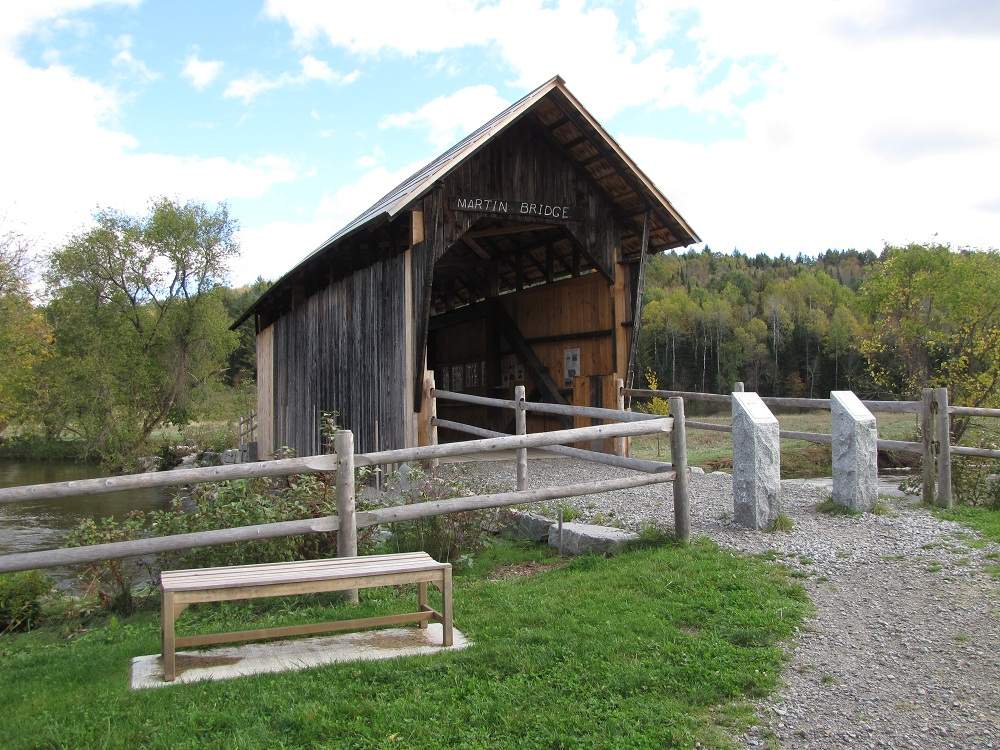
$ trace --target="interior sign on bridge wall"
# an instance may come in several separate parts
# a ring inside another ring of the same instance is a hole
[[[533,201],[522,201],[487,198],[454,198],[452,208],[455,210],[479,212],[567,220],[574,220],[572,206],[551,204]]]

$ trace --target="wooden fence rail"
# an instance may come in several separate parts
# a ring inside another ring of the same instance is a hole
[[[950,416],[972,416],[1000,418],[1000,409],[949,405],[947,388],[923,389],[921,401],[862,400],[863,404],[872,412],[912,413],[920,415],[922,442],[877,439],[879,449],[922,455],[923,501],[952,508],[951,455],[958,455],[1000,460],[1000,450],[951,444]],[[716,403],[731,403],[730,395],[681,391],[642,389],[625,389],[627,396],[642,398],[680,396],[689,400]],[[829,399],[760,397],[766,405],[779,407],[828,410],[832,407]],[[833,437],[829,434],[781,430],[780,437],[831,445]],[[732,431],[728,425],[686,419],[686,426],[695,429],[724,432]],[[734,385],[734,391],[743,391],[742,382]]]
[[[673,473],[651,474],[545,488],[396,506],[355,514],[354,467],[524,448],[556,446],[560,443],[671,432],[675,420],[663,418],[639,422],[600,425],[525,435],[506,436],[357,455],[353,454],[353,435],[348,431],[339,432],[335,438],[338,454],[212,468],[208,475],[204,469],[189,469],[160,473],[172,475],[170,484],[221,480],[218,469],[229,469],[222,476],[227,479],[263,476],[277,476],[314,471],[335,472],[338,515],[105,544],[4,555],[0,557],[0,572],[58,567],[245,541],[252,541],[311,533],[338,532],[338,554],[357,554],[357,528],[468,510],[490,508],[639,487],[674,480]],[[79,487],[77,482],[0,489],[0,501],[12,502],[11,497],[36,500],[63,496]],[[678,526],[679,539],[687,540],[689,525]],[[97,494],[96,485],[88,485],[89,494]],[[113,484],[112,492],[123,488]],[[681,504],[687,508],[686,496]]]

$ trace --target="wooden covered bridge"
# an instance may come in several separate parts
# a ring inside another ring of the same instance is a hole
[[[649,254],[698,242],[699,238],[659,190],[568,90],[557,76],[527,95],[400,184],[323,244],[271,287],[235,324],[254,316],[257,331],[258,447],[262,458],[284,445],[304,456],[321,452],[320,413],[336,410],[341,424],[353,431],[360,452],[422,445],[425,372],[433,372],[438,389],[509,398],[516,384],[525,385],[529,399],[564,404],[614,407],[616,377],[631,380],[645,260]],[[507,432],[509,416],[467,404],[441,404],[442,417]],[[551,428],[559,424],[537,414],[528,431]]]

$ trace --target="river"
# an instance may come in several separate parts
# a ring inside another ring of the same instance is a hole
[[[59,547],[69,530],[86,518],[123,517],[132,510],[150,510],[168,507],[170,490],[153,488],[118,492],[104,495],[71,497],[41,501],[33,501],[0,505],[0,554],[31,551]],[[106,476],[98,465],[72,462],[13,461],[0,460],[0,487],[45,483]],[[53,570],[52,575],[63,584],[69,583],[72,574],[65,570]]]

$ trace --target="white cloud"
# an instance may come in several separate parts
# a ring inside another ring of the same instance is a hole
[[[240,231],[241,255],[239,262],[234,264],[233,279],[235,283],[249,283],[260,275],[272,279],[278,278],[326,240],[422,165],[414,162],[395,171],[379,166],[364,173],[357,181],[332,192],[324,193],[311,217],[304,221],[275,221],[255,227],[246,227]]]
[[[297,74],[285,73],[275,77],[267,77],[255,71],[244,77],[230,81],[224,92],[225,97],[242,99],[245,104],[249,104],[259,95],[269,91],[293,85],[299,85],[315,80],[329,83],[346,85],[355,82],[360,75],[360,71],[356,69],[346,73],[341,73],[332,69],[327,63],[311,55],[305,55],[300,60],[301,71]]]
[[[135,57],[132,51],[133,43],[132,35],[124,34],[116,38],[114,45],[117,51],[112,60],[113,65],[142,82],[150,82],[159,78],[160,74],[152,70],[141,60]]]
[[[579,0],[496,0],[480,3],[450,0],[401,5],[385,0],[334,8],[305,0],[268,0],[265,14],[288,23],[299,46],[321,39],[357,54],[442,55],[457,49],[488,48],[514,73],[512,84],[527,90],[558,72],[598,118],[606,119],[630,107],[648,105],[725,118],[742,134],[707,144],[670,137],[670,119],[664,119],[662,136],[619,138],[710,243],[717,247],[792,252],[847,246],[878,248],[885,241],[926,240],[935,234],[958,244],[997,246],[1000,242],[995,175],[1000,173],[1000,97],[990,95],[1000,63],[1000,10],[986,4],[847,0],[836,3],[805,3],[795,0],[736,3],[726,0],[639,0],[634,8],[637,39],[628,39],[620,19],[624,6],[590,6]],[[382,119],[382,127],[426,127],[434,144],[444,146],[486,119],[488,106],[458,126],[462,113],[457,93]],[[679,63],[672,52],[679,42],[696,50],[692,59]],[[479,100],[490,97],[489,87],[469,87],[479,90]]]
[[[84,4],[61,3],[48,5],[48,16],[32,4],[33,15],[11,13],[5,3],[0,12],[0,98],[14,115],[0,119],[0,158],[5,176],[0,182],[0,206],[28,235],[43,244],[60,241],[65,235],[87,224],[97,203],[132,212],[142,211],[151,196],[168,195],[210,201],[263,195],[276,184],[297,178],[297,168],[284,157],[269,155],[237,159],[146,151],[137,139],[118,125],[123,98],[116,90],[82,76],[62,64],[33,67],[15,53],[17,40],[35,27]]]
[[[380,146],[376,145],[371,153],[363,155],[357,159],[357,164],[365,169],[373,167],[383,161],[385,157],[385,152]]]
[[[723,95],[731,88],[724,85],[702,102],[702,85],[712,71],[697,64],[676,65],[669,49],[640,50],[635,42],[626,38],[614,8],[590,6],[582,0],[562,0],[553,6],[541,0],[497,0],[491,3],[474,3],[463,0],[430,0],[420,3],[399,3],[392,0],[369,0],[348,6],[317,3],[306,0],[268,0],[265,11],[268,16],[288,22],[298,43],[306,46],[319,38],[363,56],[391,52],[407,55],[422,53],[436,54],[465,47],[491,46],[515,74],[514,85],[530,89],[559,72],[598,117],[610,117],[628,107],[653,103],[662,106],[680,104],[729,112],[730,104]],[[643,5],[655,9],[655,2]]]
[[[378,123],[381,129],[396,128],[423,127],[427,129],[430,142],[437,148],[445,148],[475,129],[507,107],[508,103],[491,85],[477,85],[463,88],[452,94],[435,98],[414,111],[387,115]]]
[[[197,90],[203,90],[216,80],[223,68],[223,62],[216,60],[202,60],[196,52],[192,52],[186,59],[182,74]]]
[[[698,2],[698,24],[688,33],[705,59],[740,60],[769,55],[774,60],[763,96],[738,110],[746,135],[705,145],[669,137],[619,139],[713,248],[777,252],[820,251],[828,247],[880,248],[883,242],[927,241],[934,236],[957,245],[1000,246],[1000,216],[987,210],[998,195],[994,176],[1000,172],[1000,99],[984,94],[992,88],[991,72],[1000,69],[1000,23],[983,24],[966,34],[944,4],[932,22],[905,16],[905,6],[866,2],[833,5],[802,3],[737,4]]]

